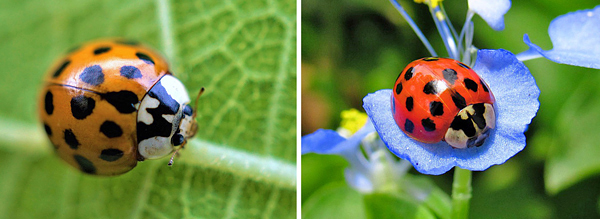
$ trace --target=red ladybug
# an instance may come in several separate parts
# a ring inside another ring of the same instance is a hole
[[[432,57],[419,59],[409,64],[396,79],[392,100],[392,110],[396,124],[409,136],[414,139],[426,143],[436,143],[440,141],[445,141],[454,148],[463,148],[481,146],[485,141],[491,130],[495,128],[496,117],[494,107],[495,99],[487,84],[468,66],[456,60],[445,58]]]

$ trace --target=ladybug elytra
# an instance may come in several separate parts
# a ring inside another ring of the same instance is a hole
[[[454,148],[480,147],[485,141],[491,130],[495,128],[496,116],[494,107],[495,99],[487,84],[468,66],[458,61],[452,59],[432,57],[433,58],[423,58],[412,62],[402,71],[396,80],[391,100],[394,119],[396,123],[404,133],[416,140],[426,143],[436,143],[440,141],[444,141]]]

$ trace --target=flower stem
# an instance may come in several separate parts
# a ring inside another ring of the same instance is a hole
[[[471,21],[475,13],[474,12],[469,10],[466,17],[465,22],[463,26],[460,34],[458,38],[458,47],[461,54],[465,54],[465,53],[469,52],[471,45],[466,45],[466,41],[472,42],[472,39],[465,39],[465,38],[467,34],[468,36],[467,31],[471,29],[472,23]],[[463,57],[462,61],[465,62],[466,60],[463,55]]]
[[[452,189],[452,219],[464,219],[468,218],[469,208],[469,203],[472,195],[471,194],[472,189],[471,184],[472,175],[470,170],[462,169],[458,167],[455,167],[454,174],[454,179]]]
[[[517,59],[522,62],[529,60],[540,58],[543,56],[533,48],[530,48],[530,49],[524,52],[520,53],[516,55]]]
[[[432,56],[436,57],[438,56],[437,54],[427,39],[423,34],[421,31],[411,18],[397,1],[398,0],[389,0],[407,22],[409,25],[417,35]]]
[[[446,22],[447,18],[441,9],[440,5],[433,5],[429,4],[430,13],[431,13],[434,21],[444,43],[448,53],[449,57],[456,60],[460,59],[458,50],[457,45],[455,41],[454,36],[451,31],[449,26],[450,22]]]

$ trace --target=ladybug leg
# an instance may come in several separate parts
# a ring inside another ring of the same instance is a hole
[[[168,166],[172,166],[174,161],[175,156],[178,155],[179,150],[183,148],[183,146],[178,148],[173,152],[173,153],[171,157],[169,163],[168,161]]]
[[[178,151],[179,153],[179,150],[183,149],[187,143],[187,140],[184,140],[184,141],[179,148],[175,149],[175,150],[172,155],[169,162],[168,161],[168,166],[172,166],[173,165],[175,156],[179,156]]]

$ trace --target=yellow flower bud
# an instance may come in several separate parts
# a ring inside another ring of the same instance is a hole
[[[346,129],[347,130],[352,134],[353,134],[363,127],[367,121],[368,117],[366,113],[358,111],[357,109],[351,109],[349,110],[345,110],[341,112],[341,116],[342,122],[341,120],[340,128]]]

